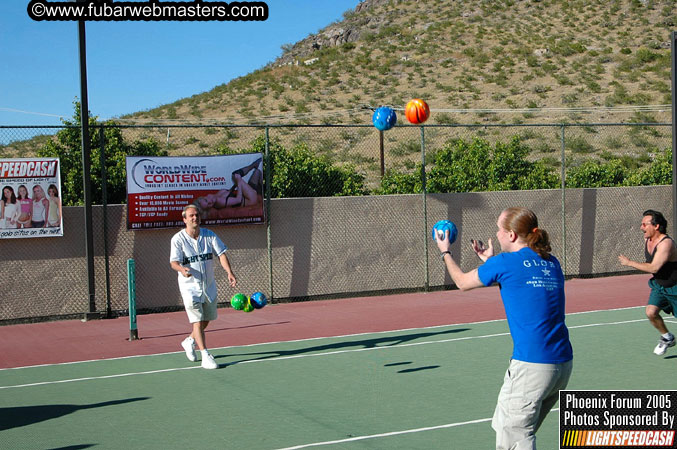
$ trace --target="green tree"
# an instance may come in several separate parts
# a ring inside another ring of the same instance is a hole
[[[304,144],[297,145],[291,149],[286,149],[276,141],[270,141],[269,146],[269,152],[271,160],[271,196],[275,198],[332,196],[349,196],[366,195],[368,191],[364,184],[364,175],[358,173],[353,166],[340,167],[333,165],[331,160],[325,156],[319,156],[314,153]],[[250,149],[238,152],[228,150],[232,153],[265,152],[265,137],[262,136],[254,140]]]
[[[552,169],[539,162],[532,162],[527,159],[530,149],[522,143],[516,135],[506,144],[499,142],[495,144],[488,170],[488,191],[509,190],[521,190],[555,188],[559,183],[559,177],[553,173]]]
[[[380,186],[374,191],[375,194],[380,195],[400,194],[421,193],[422,191],[421,164],[418,163],[413,173],[404,173],[394,170],[387,170],[381,180]]]
[[[114,122],[99,123],[96,116],[89,115],[91,180],[90,185],[93,204],[103,204],[103,197],[100,131],[103,127],[103,144],[105,160],[107,203],[126,203],[126,181],[125,156],[167,156],[167,151],[161,148],[160,143],[151,139],[126,143],[121,130]],[[61,120],[66,127],[58,132],[54,137],[37,150],[38,157],[59,157],[61,166],[62,203],[67,206],[84,204],[83,172],[81,142],[81,134],[80,103],[75,101],[73,120]]]
[[[554,173],[552,168],[540,161],[536,161],[531,167],[531,171],[520,180],[520,189],[524,190],[547,189],[553,189],[561,186],[561,180],[558,174]]]
[[[430,170],[428,176],[428,192],[471,192],[488,190],[488,174],[491,161],[491,148],[489,143],[481,139],[476,138],[471,143],[460,138],[448,144],[436,153],[434,165]]]
[[[487,141],[477,138],[470,141],[459,139],[451,142],[435,153],[434,164],[427,174],[427,191],[432,193],[535,189],[554,188],[559,185],[559,178],[551,168],[540,162],[532,162],[528,160],[529,148],[522,144],[518,137],[514,137],[507,143],[497,142],[493,148]],[[391,170],[382,178],[380,187],[376,192],[380,194],[392,194],[415,193],[422,191],[420,164],[412,174],[406,174]]]
[[[622,185],[628,173],[627,170],[617,158],[612,160],[604,162],[593,160],[587,160],[580,165],[568,169],[566,173],[566,187],[571,188],[611,187]]]
[[[672,184],[672,149],[668,147],[663,152],[659,152],[653,159],[649,165],[636,171],[629,175],[624,184],[630,186],[649,185],[667,185]]]

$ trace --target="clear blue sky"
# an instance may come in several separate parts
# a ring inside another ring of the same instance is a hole
[[[87,66],[89,109],[93,114],[105,119],[149,109],[206,91],[259,68],[282,54],[281,45],[298,41],[343,18],[343,12],[356,7],[360,0],[267,0],[269,19],[262,22],[86,22]],[[0,0],[0,125],[60,125],[59,116],[73,117],[73,100],[80,97],[78,38],[78,22],[35,22],[27,14],[28,0]]]

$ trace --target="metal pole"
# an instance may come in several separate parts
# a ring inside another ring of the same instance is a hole
[[[273,264],[272,249],[271,226],[270,208],[271,204],[271,176],[269,144],[269,127],[265,127],[265,167],[266,205],[267,238],[268,261],[269,269],[269,299],[271,303],[274,298],[273,285]]]
[[[136,308],[135,269],[135,261],[132,259],[128,259],[127,264],[128,286],[129,324],[130,322],[130,341],[137,340],[139,339],[138,332]]]
[[[677,235],[677,47],[677,31],[672,31],[671,36],[672,72],[671,76],[672,92],[672,170],[673,174],[672,185],[673,211],[673,237]]]
[[[87,86],[86,53],[85,30],[85,25],[84,21],[78,21],[80,77],[81,103],[80,105],[82,161],[83,167],[83,188],[85,208],[85,226],[86,254],[88,275],[89,310],[85,315],[83,320],[87,320],[97,318],[95,296],[95,284],[94,261],[92,220],[92,208],[90,183],[91,179],[90,170],[91,163],[90,162],[91,157],[90,145]]]
[[[561,127],[561,207],[562,213],[561,217],[562,225],[562,266],[563,272],[566,276],[567,260],[566,237],[566,207],[565,198],[566,189],[565,178],[566,174],[565,157],[565,127],[563,124]]]
[[[381,165],[380,172],[382,178],[384,175],[385,170],[384,155],[384,132],[383,130],[379,130],[380,150],[380,163]]]
[[[104,128],[103,126],[99,128],[99,141],[100,157],[101,173],[102,195],[103,236],[103,242],[106,288],[106,317],[111,318],[112,316],[111,294],[110,271],[110,267],[108,243],[107,210],[107,178],[105,144]]]
[[[425,152],[425,144],[424,127],[420,126],[421,146],[421,155],[422,159],[421,174],[422,191],[423,201],[423,223],[424,229],[423,228],[424,265],[425,275],[424,288],[425,292],[429,291],[430,279],[428,258],[429,260],[428,245],[428,238],[427,201],[426,173]]]

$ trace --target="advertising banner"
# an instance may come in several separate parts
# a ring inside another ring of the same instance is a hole
[[[0,186],[2,190],[0,204],[0,238],[23,238],[63,236],[63,226],[60,177],[60,163],[58,158],[37,158],[0,159]]]
[[[560,449],[628,449],[633,448],[648,449],[652,448],[673,449],[677,448],[676,434],[677,430],[677,391],[571,391],[560,391]]]
[[[184,157],[126,157],[128,213],[127,228],[133,230],[178,227],[184,226],[181,214],[184,207],[190,203],[199,206],[203,225],[218,225],[256,223],[264,223],[263,186],[263,158],[261,153],[231,155]]]

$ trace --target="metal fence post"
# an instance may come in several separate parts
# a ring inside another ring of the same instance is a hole
[[[136,311],[136,292],[135,269],[135,263],[134,259],[128,259],[127,264],[128,294],[128,306],[130,330],[130,341],[138,339],[137,316]]]
[[[566,198],[566,191],[565,176],[566,172],[565,151],[565,126],[563,123],[561,126],[561,199],[562,205],[561,203],[562,237],[562,254],[563,272],[566,276],[567,270],[567,258],[566,235],[566,206],[565,202]]]
[[[100,162],[101,166],[102,201],[103,235],[104,262],[105,272],[106,309],[106,317],[110,318],[112,316],[111,293],[109,254],[108,249],[108,231],[107,208],[107,187],[105,141],[104,127],[100,125],[99,130]]]
[[[271,207],[271,170],[269,146],[269,127],[265,127],[265,171],[266,201],[265,199],[266,207],[267,239],[268,262],[269,270],[269,298],[272,303],[274,298],[273,285],[273,265],[272,250],[271,227],[271,217],[270,213]]]
[[[426,169],[425,152],[425,130],[424,126],[420,126],[421,146],[421,156],[422,160],[421,173],[422,193],[423,205],[423,228],[424,266],[425,273],[424,290],[429,292],[430,277],[429,270],[427,238],[428,234],[427,205]]]
[[[671,57],[672,67],[671,71],[672,99],[672,164],[673,176],[672,180],[673,214],[673,236],[677,236],[677,47],[677,31],[671,31]]]

